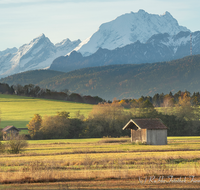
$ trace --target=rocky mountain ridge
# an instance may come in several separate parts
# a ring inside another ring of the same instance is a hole
[[[81,43],[73,50],[80,52],[84,57],[92,54],[96,52],[100,48],[111,50],[118,48],[123,47],[129,44],[134,43],[139,40],[142,43],[146,43],[151,36],[155,34],[167,33],[170,35],[175,35],[182,31],[189,32],[190,30],[185,27],[179,25],[177,21],[169,12],[164,12],[166,13],[162,15],[150,14],[143,10],[139,10],[139,11],[135,13],[133,12],[124,14],[109,22],[102,24],[97,31],[90,37],[85,40]]]
[[[17,73],[26,71],[31,70],[48,68],[51,64],[54,59],[60,56],[65,55],[74,49],[81,41],[79,40],[74,41],[70,41],[69,39],[64,40],[60,43],[54,45],[44,34],[41,34],[41,35],[34,39],[30,42],[30,43],[22,45],[17,51],[17,48],[10,49],[0,52],[0,78]]]
[[[30,70],[50,68],[67,72],[75,69],[105,65],[116,64],[139,63],[145,62],[149,63],[154,62],[170,60],[180,58],[189,55],[188,50],[189,38],[190,30],[185,27],[179,25],[176,19],[168,12],[163,15],[150,14],[142,10],[140,10],[134,14],[133,12],[122,15],[111,21],[103,24],[100,26],[98,31],[82,42],[80,40],[72,41],[66,39],[61,42],[54,45],[44,34],[34,39],[29,43],[25,44],[18,49],[14,48],[5,50],[0,52],[0,78],[14,74]],[[195,50],[198,46],[199,41],[197,41],[194,34],[193,41],[194,45],[194,52],[199,52],[199,49]]]
[[[190,55],[190,35],[192,35],[192,41],[193,51],[192,49],[193,54],[200,54],[200,31],[192,33],[188,32],[181,32],[176,35],[172,36],[166,33],[164,34],[157,34],[152,36],[146,43],[142,43],[139,41],[128,45],[121,48],[117,48],[113,50],[104,49],[100,48],[93,54],[89,56],[85,57],[79,52],[73,51],[70,55],[59,57],[55,59],[49,69],[58,71],[67,72],[78,69],[89,67],[103,66],[107,65],[122,64],[130,64],[149,63],[169,61],[182,58],[186,56]]]

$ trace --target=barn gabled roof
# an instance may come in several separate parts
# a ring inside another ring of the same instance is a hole
[[[8,126],[6,127],[1,131],[4,132],[8,131],[12,129],[13,131],[13,129],[19,131],[21,131],[19,129],[13,126]]]
[[[132,118],[123,128],[123,130],[128,129],[136,129],[134,130],[141,129],[167,129],[167,128],[160,119],[154,119],[150,118],[152,119],[136,119],[132,120]]]

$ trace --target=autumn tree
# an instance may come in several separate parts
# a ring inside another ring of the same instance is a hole
[[[123,107],[122,107],[118,101],[113,101],[113,103],[104,103],[94,106],[88,117],[88,118],[85,122],[85,127],[86,125],[85,132],[85,136],[88,137],[97,137],[110,136],[115,137],[125,135],[127,135],[126,132],[122,131],[122,127],[126,124],[131,117],[128,112],[125,112]]]
[[[192,107],[191,102],[191,97],[186,93],[184,93],[182,97],[181,95],[179,98],[178,104],[176,106],[176,114],[179,118],[183,118],[187,120],[192,120],[196,119],[195,109],[196,108]]]
[[[199,108],[196,106],[192,106],[191,101],[191,99],[190,94],[189,94],[185,92],[184,94],[179,97],[179,100],[177,104],[176,105],[176,111],[175,115],[181,120],[183,121],[184,119],[187,123],[187,125],[184,129],[185,133],[185,135],[191,135],[196,133],[197,129],[199,126],[199,115],[200,117]]]
[[[29,132],[30,136],[33,138],[40,129],[41,128],[42,118],[39,114],[34,114],[34,116],[30,121],[28,125],[27,123],[27,125]]]
[[[130,108],[130,101],[127,99],[122,99],[119,103],[125,108]]]
[[[80,110],[79,109],[76,113],[75,111],[75,118],[79,119],[79,120],[83,121],[85,118],[84,114],[81,114]]]
[[[57,112],[57,115],[53,116],[44,116],[42,122],[40,132],[43,139],[53,139],[68,138],[69,136],[70,121],[69,118],[69,112],[63,111],[61,112]]]
[[[70,113],[65,111],[60,111],[62,112],[57,112],[57,116],[62,117],[68,119],[70,117]]]

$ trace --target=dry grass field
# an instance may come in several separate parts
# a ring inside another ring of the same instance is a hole
[[[73,139],[28,141],[29,145],[23,153],[19,154],[4,154],[0,155],[0,177],[1,189],[162,189],[185,189],[200,188],[200,137],[168,137],[168,145],[161,146],[139,145],[135,145],[131,143],[129,138],[113,138],[91,139]]]

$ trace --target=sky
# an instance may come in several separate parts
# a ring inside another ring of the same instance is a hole
[[[99,26],[103,23],[108,22],[123,14],[133,12],[137,12],[142,9],[151,14],[156,14],[161,15],[168,11],[178,21],[179,25],[184,26],[191,30],[192,32],[200,30],[200,10],[199,12],[200,4],[200,0],[0,0],[0,52],[8,48],[16,47],[18,48],[24,44],[28,43],[35,38],[43,33],[49,38],[52,43],[56,44],[67,38],[73,41],[80,39],[81,41],[89,37],[98,30]]]

